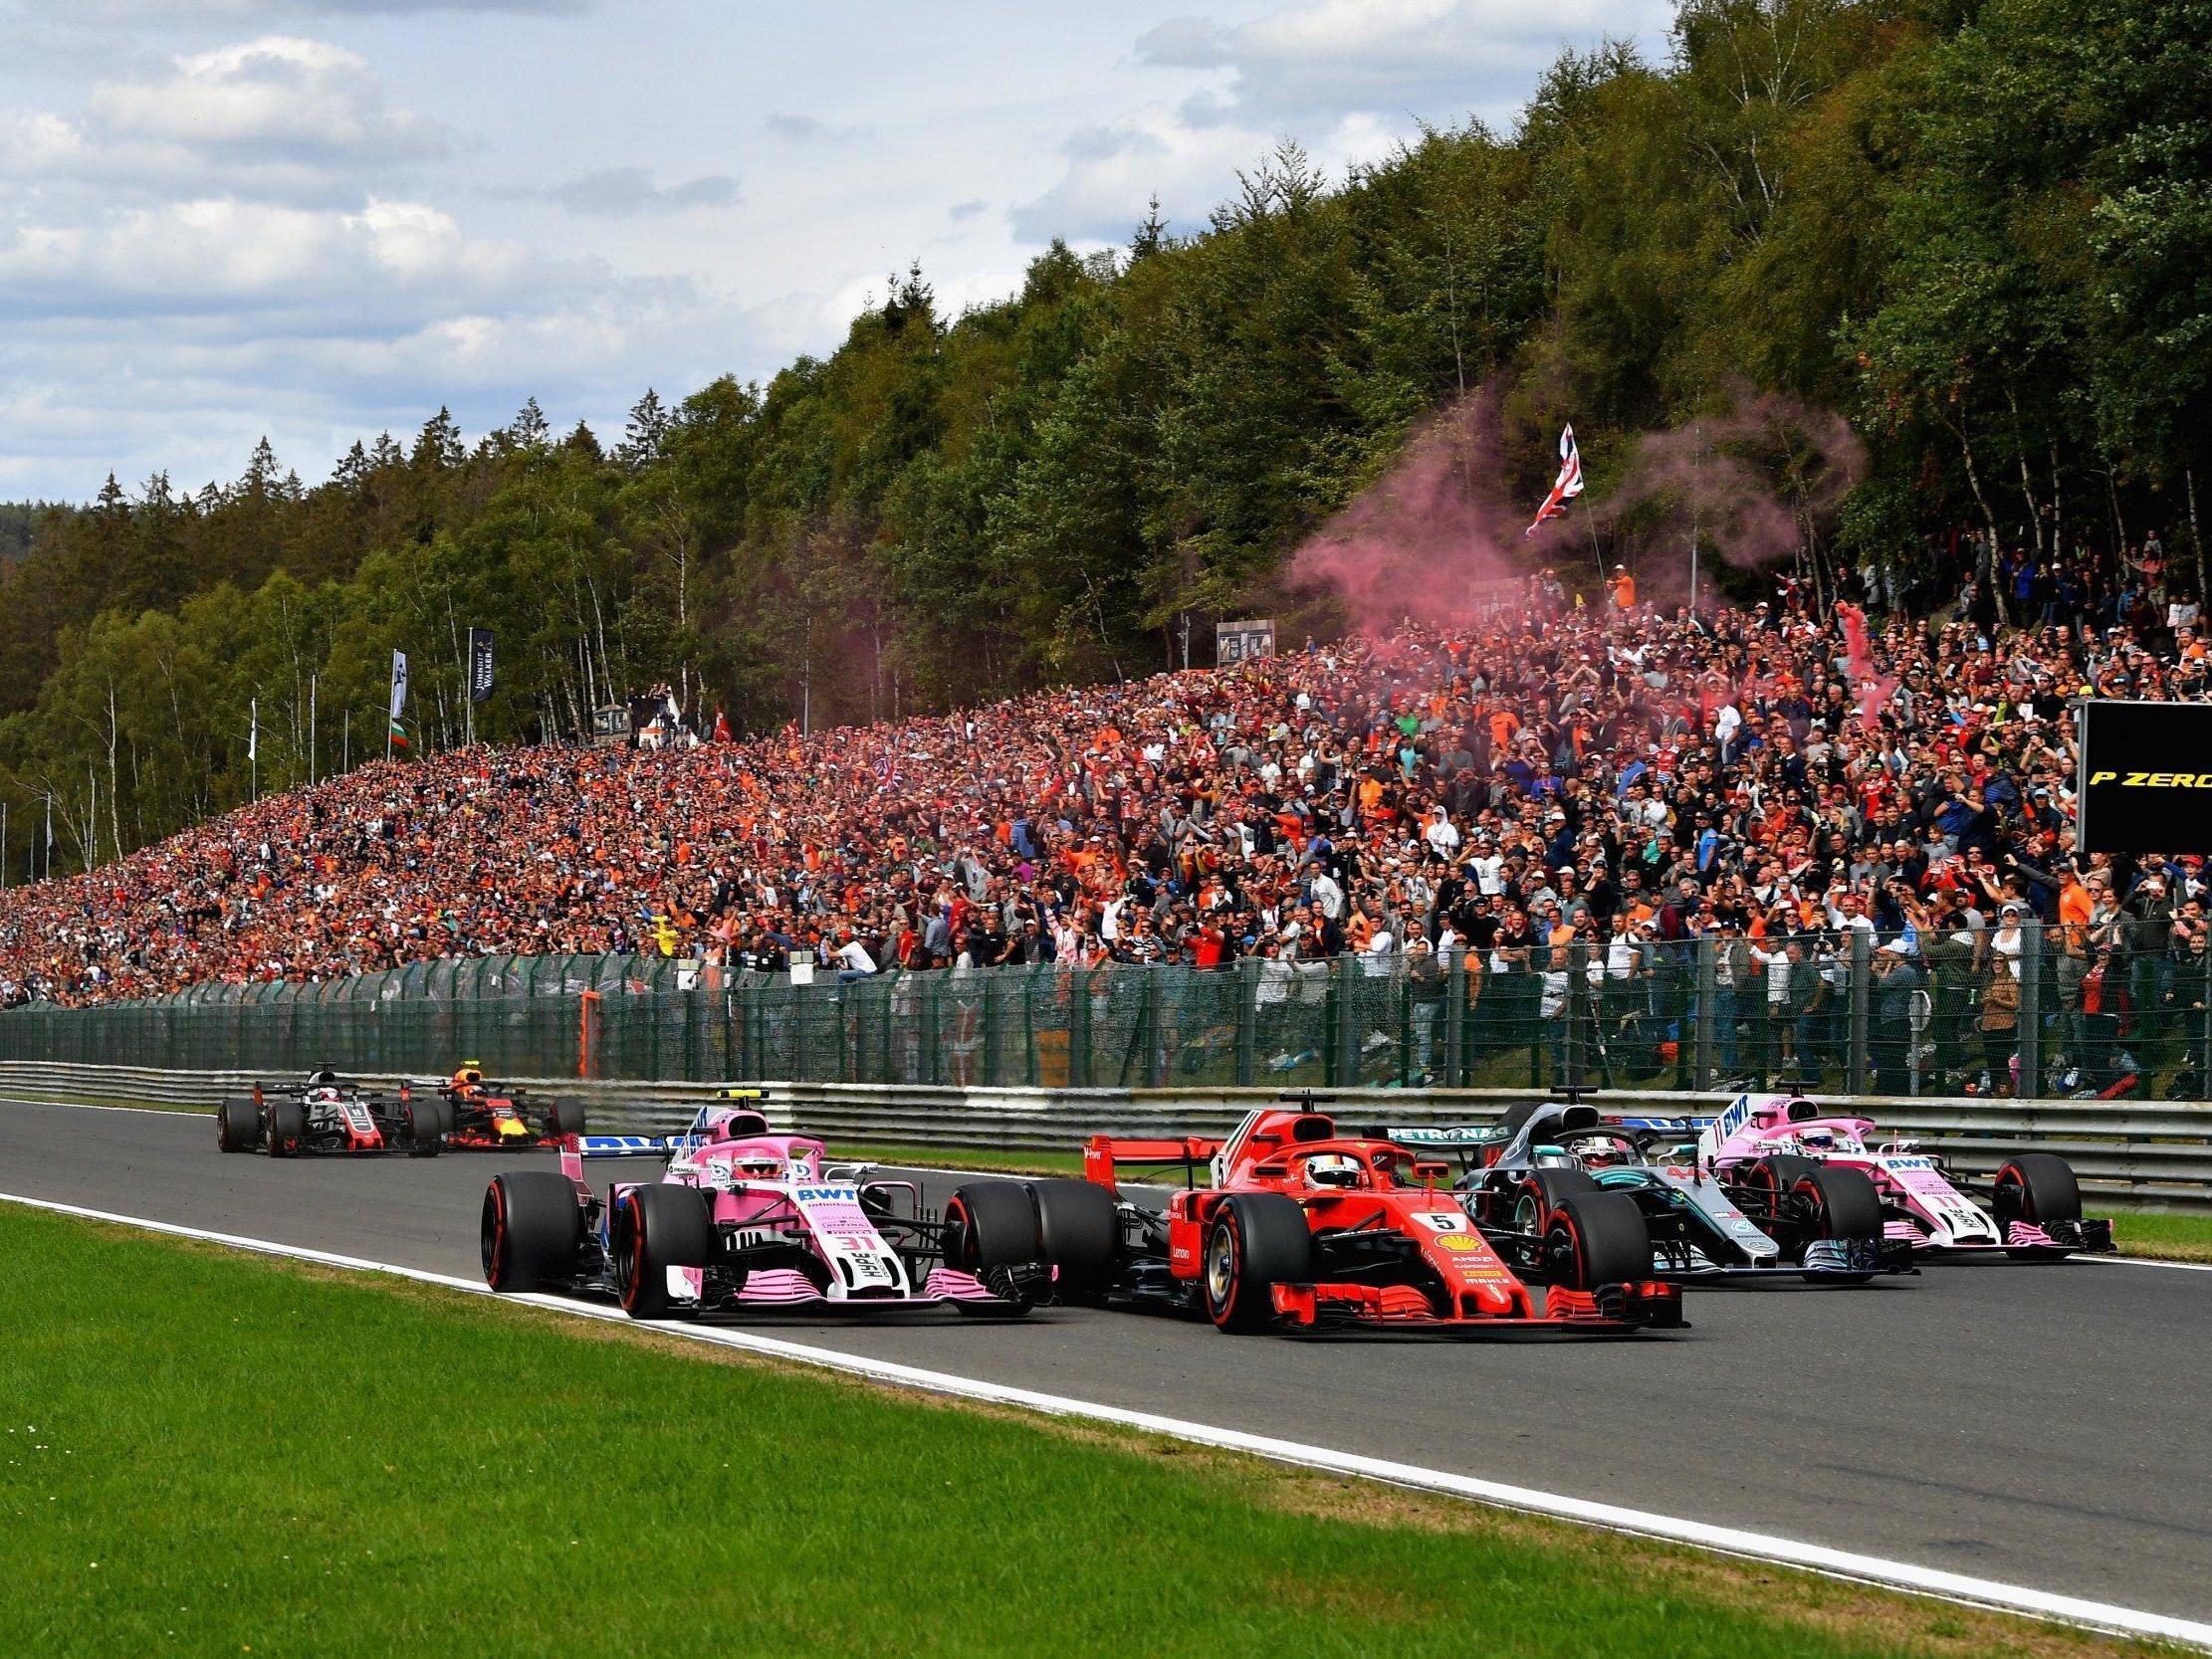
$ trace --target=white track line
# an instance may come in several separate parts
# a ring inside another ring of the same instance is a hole
[[[183,1108],[138,1107],[19,1097],[0,1096],[0,1104],[82,1111],[98,1111],[130,1113],[186,1120],[213,1115],[207,1109]]]
[[[667,1335],[851,1374],[890,1384],[1103,1422],[1296,1466],[1467,1499],[1493,1507],[1544,1516],[1956,1602],[2038,1617],[2108,1632],[2144,1636],[2212,1648],[2212,1625],[1755,1533],[1524,1488],[1507,1484],[853,1354],[745,1332],[678,1322],[651,1327]],[[350,1256],[1,1192],[0,1201],[336,1268],[389,1275],[482,1296],[493,1295],[482,1283]],[[507,1299],[570,1317],[627,1325],[627,1317],[615,1309],[540,1294]]]

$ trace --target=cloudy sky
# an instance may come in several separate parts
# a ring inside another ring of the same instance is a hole
[[[1191,230],[1277,139],[1294,136],[1331,170],[1383,153],[1425,121],[1509,120],[1556,50],[1612,34],[1659,46],[1663,0],[1133,0],[1111,7],[950,0],[924,6],[849,0],[0,0],[0,498],[88,499],[111,469],[129,486],[161,467],[181,489],[236,477],[261,434],[312,483],[354,438],[410,431],[444,402],[473,439],[535,394],[558,426],[584,417],[605,434],[648,383],[672,400],[723,371],[764,378],[797,352],[830,349],[888,273],[916,259],[951,308],[1001,297],[1053,234],[1081,245],[1123,242],[1155,192],[1174,228]]]

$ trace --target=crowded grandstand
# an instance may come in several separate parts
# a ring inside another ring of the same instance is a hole
[[[1986,1065],[2002,1080],[2024,927],[2053,928],[2062,1011],[2203,1007],[2208,933],[2202,864],[2074,856],[2072,698],[2199,698],[2207,670],[2195,607],[2154,537],[2121,553],[2043,563],[2014,552],[1976,596],[1974,539],[1958,543],[1956,604],[1928,618],[1831,603],[1787,583],[1751,604],[1661,615],[1621,586],[1587,605],[1548,572],[1460,624],[1339,640],[1221,669],[1047,692],[938,718],[709,743],[690,751],[479,746],[383,764],[240,809],[88,874],[10,891],[0,903],[0,967],[6,999],[78,1005],[144,997],[203,982],[311,981],[453,955],[599,951],[661,954],[772,972],[805,961],[850,977],[1024,963],[1221,965],[1242,956],[1462,961],[1474,975],[1556,975],[1577,943],[1594,982],[1648,978],[1683,940],[1716,937],[1720,995],[1797,1019],[1835,997],[1852,932],[1868,933],[1882,989],[1918,986],[1941,964],[1974,979]]]

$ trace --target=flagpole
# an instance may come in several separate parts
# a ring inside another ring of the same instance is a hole
[[[250,770],[250,788],[252,800],[258,802],[258,697],[250,699],[249,752]]]
[[[316,735],[318,677],[311,673],[310,719],[309,729],[310,751],[310,787],[317,783],[316,770]]]
[[[1699,524],[1699,496],[1698,487],[1701,471],[1702,452],[1701,421],[1693,426],[1692,523],[1691,527],[1689,573],[1689,610],[1694,617],[1696,606]]]

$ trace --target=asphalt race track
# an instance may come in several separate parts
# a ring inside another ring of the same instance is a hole
[[[2087,1261],[2040,1268],[1993,1262],[1933,1266],[1919,1277],[1836,1292],[1783,1287],[1689,1293],[1690,1332],[1610,1342],[1468,1343],[1224,1338],[1203,1324],[1086,1310],[1048,1311],[1020,1323],[981,1323],[934,1315],[897,1323],[764,1317],[759,1328],[822,1347],[1784,1537],[2176,1616],[2212,1619],[2212,1273]],[[0,1102],[0,1190],[467,1277],[478,1273],[478,1209],[488,1176],[505,1165],[553,1166],[551,1154],[290,1161],[218,1153],[209,1117]],[[930,1175],[933,1202],[956,1182]],[[621,1163],[591,1169],[603,1185]]]

